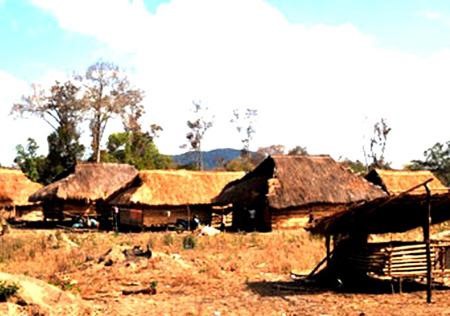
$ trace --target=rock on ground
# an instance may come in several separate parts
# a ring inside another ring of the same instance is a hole
[[[0,311],[3,315],[6,311],[6,315],[20,315],[26,310],[34,310],[43,315],[89,315],[90,311],[84,302],[71,293],[65,292],[57,287],[40,280],[23,275],[17,275],[0,272],[0,281],[5,281],[9,283],[13,283],[19,286],[18,292],[14,295],[14,299],[7,303],[0,304]],[[13,304],[14,300],[15,301],[21,305]]]

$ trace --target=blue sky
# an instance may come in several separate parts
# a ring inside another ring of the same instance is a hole
[[[432,113],[444,113],[450,97],[447,87],[450,80],[450,5],[447,1],[401,0],[394,1],[318,0],[301,1],[267,0],[172,0],[159,1],[93,0],[0,0],[0,35],[2,42],[0,53],[0,79],[4,88],[0,95],[3,134],[13,130],[12,136],[2,139],[5,150],[0,156],[0,164],[11,164],[14,157],[14,145],[25,142],[27,136],[34,136],[44,151],[48,128],[38,120],[13,119],[8,113],[13,102],[18,101],[30,83],[48,84],[76,72],[82,72],[98,59],[111,60],[126,69],[134,83],[146,92],[146,123],[158,122],[165,130],[157,143],[164,153],[177,153],[184,137],[186,121],[192,100],[202,100],[216,116],[216,124],[205,139],[205,148],[240,147],[239,137],[233,134],[228,120],[234,107],[254,107],[260,111],[253,147],[283,144],[287,147],[306,146],[310,152],[320,154],[327,153],[336,158],[362,159],[362,148],[367,145],[373,123],[384,116],[393,128],[386,155],[397,167],[422,156],[422,152],[436,142],[448,140],[444,128],[446,121]],[[119,125],[113,123],[108,131],[114,131]],[[88,143],[89,133],[85,131],[84,140]],[[423,114],[416,109],[428,109]]]
[[[428,54],[440,49],[448,48],[450,41],[450,20],[446,22],[445,17],[450,18],[450,4],[443,1],[403,0],[390,1],[326,0],[270,0],[269,3],[276,8],[291,22],[310,26],[318,24],[333,25],[352,24],[361,31],[375,38],[379,46],[420,54]],[[101,57],[102,52],[107,54],[104,44],[89,36],[62,29],[53,15],[25,0],[3,0],[0,9],[0,35],[5,49],[0,50],[0,68],[30,81],[35,80],[50,67],[62,69],[68,72],[79,69]],[[170,3],[168,0],[148,0],[144,2],[148,11],[154,13],[160,5]],[[424,16],[428,12],[442,14],[439,18],[431,19]]]
[[[363,32],[375,36],[380,46],[420,53],[430,53],[437,49],[447,48],[450,41],[450,35],[448,21],[443,21],[450,16],[450,5],[447,1],[433,0],[382,0],[372,1],[350,0],[328,0],[306,1],[300,0],[284,1],[270,0],[271,3],[282,11],[290,21],[310,25],[321,23],[335,25],[346,23],[351,23]],[[443,16],[434,19],[425,17],[427,13],[438,13]]]

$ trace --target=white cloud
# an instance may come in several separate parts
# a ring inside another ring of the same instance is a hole
[[[428,11],[423,11],[419,12],[419,16],[421,16],[429,20],[440,20],[442,18],[442,14],[440,12],[436,11],[426,10]]]
[[[92,36],[109,45],[113,50],[131,56],[129,66],[134,69],[133,76],[139,86],[147,91],[148,116],[166,128],[158,143],[163,152],[176,152],[186,133],[185,123],[192,100],[200,99],[216,113],[216,124],[205,137],[205,148],[239,146],[238,138],[229,122],[232,109],[236,107],[252,107],[260,109],[254,147],[281,143],[291,147],[298,145],[307,146],[311,153],[329,153],[336,157],[343,156],[362,159],[362,147],[370,136],[372,123],[384,116],[393,128],[386,155],[398,165],[421,156],[423,151],[437,141],[445,141],[446,108],[450,101],[450,51],[444,51],[425,57],[377,47],[376,39],[362,33],[350,24],[336,26],[316,25],[311,27],[290,23],[278,10],[261,0],[176,0],[160,6],[153,15],[147,11],[142,1],[82,1],[32,0],[35,4],[53,14],[64,29]]]

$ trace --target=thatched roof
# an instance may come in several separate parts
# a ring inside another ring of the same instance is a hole
[[[350,233],[361,232],[370,234],[396,232],[404,232],[422,226],[426,220],[427,198],[426,194],[417,194],[411,195],[406,194],[396,196],[384,197],[354,206],[344,211],[318,220],[310,229],[313,233],[325,235],[345,234]],[[431,195],[431,216],[432,224],[435,224],[450,220],[450,193]]]
[[[133,166],[125,164],[105,163],[84,163],[76,165],[74,173],[62,179],[48,185],[36,192],[30,196],[30,201],[37,201],[61,199],[62,200],[78,200],[86,202],[100,200],[105,200],[113,193],[133,180],[138,172]]]
[[[391,170],[373,169],[366,177],[366,179],[379,186],[391,195],[397,195],[429,179],[434,179],[428,185],[429,188],[432,194],[440,194],[449,192],[449,190],[431,171],[425,170],[414,171],[404,170]],[[425,187],[421,186],[418,188],[408,194],[426,194]]]
[[[14,206],[12,205],[20,206],[29,205],[28,199],[29,195],[33,193],[43,186],[34,182],[27,178],[25,174],[21,170],[12,169],[0,168],[0,206]]]
[[[269,205],[273,208],[280,209],[317,204],[345,204],[370,200],[387,195],[383,191],[363,178],[354,174],[328,156],[275,155],[265,159],[261,164],[243,178],[228,185],[222,192],[216,200],[222,203],[245,203],[247,198],[258,195],[266,195]]]
[[[210,204],[212,200],[223,188],[228,183],[244,176],[244,172],[227,172],[172,170],[149,170],[145,171],[140,171],[138,176],[129,187],[119,191],[108,201],[111,204],[126,206],[138,205],[157,206],[174,206],[189,205]]]

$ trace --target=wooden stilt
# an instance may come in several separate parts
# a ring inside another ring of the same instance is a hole
[[[426,216],[424,224],[423,229],[424,240],[426,248],[427,276],[426,274],[427,284],[427,303],[431,303],[432,299],[432,292],[431,288],[432,282],[432,270],[430,242],[430,235],[431,213],[431,194],[430,190],[426,184],[424,184],[425,189],[427,193],[427,199]]]
[[[187,206],[187,228],[189,232],[191,227],[191,225],[190,227],[191,217],[191,211],[189,206]]]
[[[331,245],[331,237],[330,235],[326,235],[326,258],[327,266],[331,265],[330,264]]]

